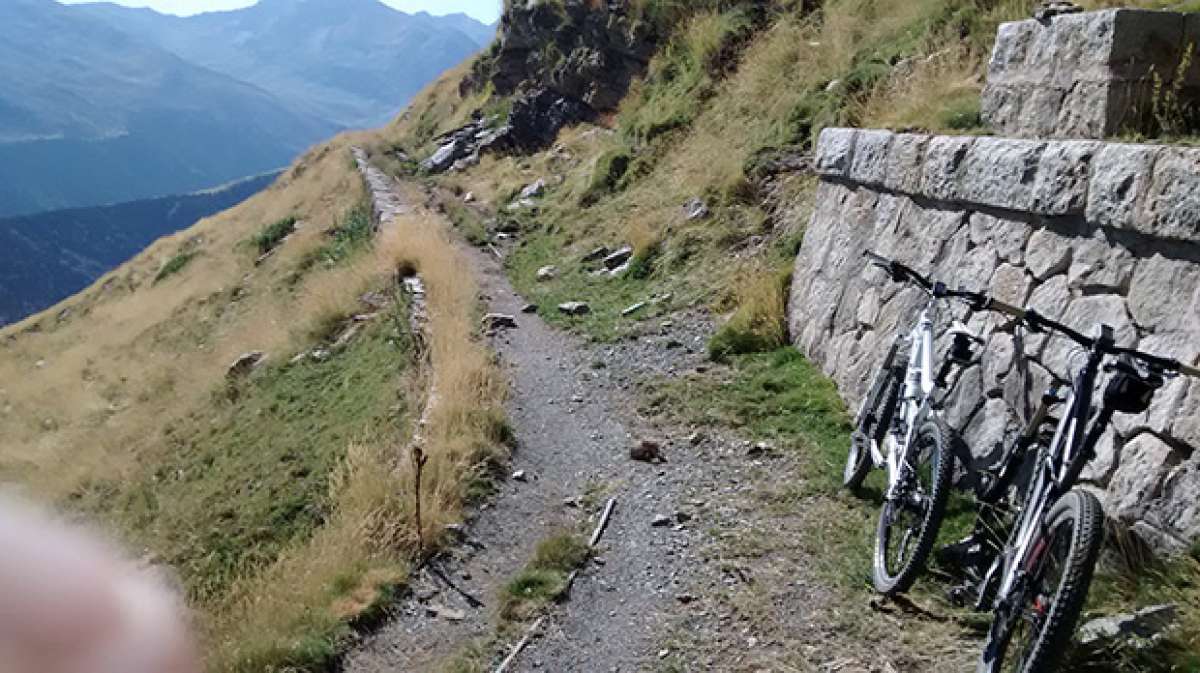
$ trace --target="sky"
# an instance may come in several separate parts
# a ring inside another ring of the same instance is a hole
[[[424,11],[439,15],[451,13],[464,12],[487,24],[493,22],[499,18],[501,0],[381,0],[386,4],[409,13]],[[133,7],[150,7],[160,12],[182,15],[195,14],[201,12],[234,9],[255,4],[255,0],[110,0],[120,4]],[[58,0],[67,4],[75,4],[97,0]]]

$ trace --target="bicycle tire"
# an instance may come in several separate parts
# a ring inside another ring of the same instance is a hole
[[[1012,633],[1001,614],[995,615],[984,651],[977,664],[977,673],[999,673],[1006,670],[1015,673],[1049,673],[1057,668],[1064,654],[1069,650],[1079,616],[1085,604],[1097,560],[1103,544],[1103,509],[1095,496],[1081,490],[1071,490],[1058,500],[1047,517],[1045,529],[1053,535],[1064,524],[1071,524],[1071,535],[1061,579],[1055,589],[1054,600],[1023,659],[1005,669],[1005,661],[1013,642]],[[1048,567],[1045,563],[1039,567],[1036,579],[1040,579]],[[1049,550],[1053,551],[1055,539],[1051,537]]]
[[[892,535],[890,518],[896,503],[886,502],[881,510],[877,529],[875,551],[873,558],[873,580],[876,591],[887,596],[894,596],[908,591],[924,569],[937,539],[949,500],[954,463],[954,459],[949,440],[949,431],[939,419],[923,423],[913,440],[918,447],[929,446],[930,482],[926,508],[920,519],[913,551],[893,574],[889,564],[889,545]]]
[[[852,437],[843,474],[843,486],[852,492],[858,492],[873,466],[869,453],[869,438],[882,443],[890,425],[897,405],[903,377],[896,365],[897,358],[903,338],[898,336],[893,342],[883,362],[876,372],[864,400]],[[869,427],[864,427],[870,418],[876,419]]]

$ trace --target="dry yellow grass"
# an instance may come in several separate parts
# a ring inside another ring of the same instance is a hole
[[[438,390],[427,416],[423,514],[429,538],[460,516],[463,499],[479,465],[502,451],[504,386],[484,345],[476,339],[476,287],[459,272],[465,264],[451,245],[440,222],[427,213],[406,218],[377,243],[375,251],[329,269],[320,264],[307,269],[303,261],[328,242],[327,234],[366,194],[349,152],[350,145],[377,142],[376,135],[343,135],[307,153],[270,188],[237,207],[162,240],[67,302],[0,332],[0,483],[15,485],[36,501],[64,503],[85,484],[143,472],[168,450],[164,429],[171,419],[206,414],[232,360],[245,351],[264,350],[275,363],[312,344],[313,335],[360,308],[355,300],[364,290],[395,282],[395,269],[402,264],[418,268],[426,280],[430,310],[429,366],[405,383],[401,397],[418,401],[429,384]],[[241,577],[223,596],[200,607],[197,619],[207,641],[211,670],[272,670],[298,658],[319,658],[346,619],[371,605],[381,588],[402,578],[416,538],[411,515],[412,474],[404,438],[369,436],[351,441],[330,485],[331,516],[311,535],[287,549],[267,568]],[[297,232],[259,267],[253,264],[258,251],[245,243],[265,226],[290,215],[301,220]],[[154,283],[161,265],[184,249],[198,254],[180,273]]]
[[[409,455],[411,437],[391,442],[353,442],[347,449],[345,462],[330,486],[337,506],[333,517],[310,541],[283,555],[271,568],[238,586],[230,603],[211,623],[208,635],[217,655],[211,663],[211,670],[261,670],[264,662],[278,662],[305,645],[297,643],[297,634],[335,632],[338,625],[372,605],[384,586],[401,581],[417,544],[413,497],[416,475]],[[340,305],[338,279],[348,286],[386,274],[394,277],[397,268],[415,269],[425,283],[429,318],[424,363],[411,395],[427,397],[420,445],[428,459],[421,473],[421,509],[425,543],[436,542],[447,524],[460,521],[467,490],[481,467],[502,457],[504,436],[503,400],[506,387],[487,347],[477,338],[478,289],[474,282],[460,272],[468,263],[449,238],[445,222],[426,212],[400,217],[384,229],[372,257],[339,274],[330,274],[328,283],[314,290],[312,311]],[[337,593],[330,588],[350,576],[355,586]]]
[[[917,129],[935,132],[968,128],[978,124],[978,104],[983,82],[980,57],[960,44],[921,58],[912,60],[907,68],[901,68],[874,88],[860,104],[857,114],[861,126],[899,129]]]
[[[271,187],[234,209],[202,221],[190,229],[161,240],[78,295],[45,312],[0,331],[0,425],[0,479],[18,481],[36,498],[58,501],[84,478],[119,474],[133,457],[153,448],[159,439],[163,419],[204,399],[234,357],[248,350],[265,350],[280,358],[292,345],[296,298],[305,294],[290,287],[286,277],[305,254],[323,244],[323,232],[364,195],[347,153],[351,136],[343,136],[306,154]],[[253,267],[254,251],[241,244],[267,224],[290,215],[298,215],[305,225],[263,267]],[[152,281],[159,268],[184,245],[199,252],[195,260],[179,273],[157,284]],[[307,279],[318,283],[321,274],[315,271]]]

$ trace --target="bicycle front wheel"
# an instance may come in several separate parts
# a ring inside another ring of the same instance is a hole
[[[1097,499],[1089,493],[1073,490],[1064,495],[1052,509],[1046,520],[1046,535],[1034,544],[1029,565],[1033,570],[1028,577],[1028,584],[1012,603],[1000,606],[996,611],[986,647],[977,667],[978,673],[1048,673],[1055,670],[1065,652],[1069,649],[1077,621],[1086,599],[1097,559],[1103,543],[1103,510]]]
[[[907,591],[923,570],[935,543],[948,503],[953,466],[953,458],[947,437],[949,431],[937,420],[922,425],[913,440],[914,444],[907,453],[910,464],[894,498],[887,500],[881,510],[877,532],[873,568],[873,577],[876,590],[884,595],[893,596]]]

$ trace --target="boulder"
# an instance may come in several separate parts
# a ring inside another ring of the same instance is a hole
[[[229,367],[226,374],[226,379],[233,380],[243,378],[251,373],[260,366],[266,359],[266,354],[261,351],[252,351],[239,356]]]
[[[572,301],[559,304],[557,308],[562,313],[571,316],[581,316],[590,313],[591,309],[587,303],[578,301]]]
[[[633,254],[633,248],[630,246],[625,246],[609,254],[603,259],[603,263],[606,268],[611,271],[620,267],[631,259]]]

